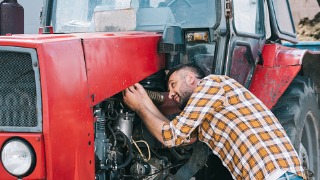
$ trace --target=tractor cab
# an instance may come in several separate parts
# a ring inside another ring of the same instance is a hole
[[[250,86],[251,80],[256,64],[262,63],[262,49],[266,40],[275,41],[286,40],[292,42],[297,42],[289,5],[288,0],[271,1],[273,0],[248,0],[226,1],[204,0],[88,0],[90,1],[82,0],[78,1],[74,0],[51,0],[46,2],[42,15],[42,27],[52,26],[54,33],[73,33],[106,32],[141,31],[149,31],[163,33],[163,42],[170,49],[163,49],[160,44],[159,52],[167,54],[166,63],[168,69],[177,64],[182,63],[195,62],[201,65],[207,74],[224,74],[234,78],[246,87]],[[47,29],[44,33],[50,33]]]

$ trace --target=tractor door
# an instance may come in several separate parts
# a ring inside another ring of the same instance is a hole
[[[278,42],[279,40],[283,40],[288,41],[293,43],[297,43],[299,41],[296,37],[296,33],[291,13],[289,2],[288,0],[267,0],[270,14],[270,19],[271,31],[271,37],[269,38],[271,41]]]
[[[264,0],[233,0],[230,5],[226,4],[226,7],[230,7],[230,10],[226,9],[226,12],[232,12],[226,15],[229,19],[230,35],[230,39],[228,47],[227,61],[225,67],[225,74],[233,78],[243,85],[247,88],[249,87],[252,75],[254,71],[256,65],[260,60],[262,48],[264,44],[265,40],[264,11]]]

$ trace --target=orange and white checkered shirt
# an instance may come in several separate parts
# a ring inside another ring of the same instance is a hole
[[[285,132],[283,128],[271,111],[257,98],[245,88],[233,79],[226,76],[210,75],[201,80],[184,109],[176,118],[169,123],[164,124],[162,131],[163,138],[165,143],[168,147],[177,146],[186,142],[187,144],[190,134],[198,127],[198,139],[206,143],[221,160],[231,173],[234,179],[266,179],[273,172],[279,169],[297,174],[305,178],[298,156]]]

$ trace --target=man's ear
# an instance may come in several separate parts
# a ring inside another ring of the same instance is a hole
[[[188,85],[194,85],[196,82],[196,77],[194,73],[192,72],[188,72],[187,76],[186,77],[186,81]]]

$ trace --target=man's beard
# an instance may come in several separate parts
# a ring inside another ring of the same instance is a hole
[[[181,94],[180,98],[180,102],[178,103],[179,107],[179,109],[183,110],[187,104],[190,98],[193,93],[193,90],[189,87],[185,86],[182,86],[180,89]]]

